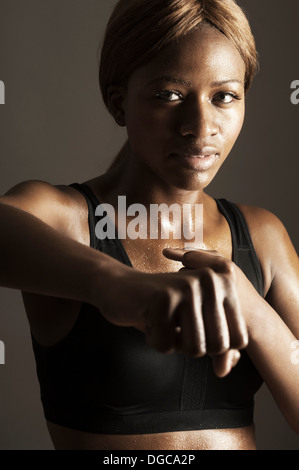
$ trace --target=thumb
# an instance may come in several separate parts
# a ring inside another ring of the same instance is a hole
[[[221,378],[227,376],[231,371],[233,367],[235,367],[239,360],[241,356],[240,352],[239,351],[235,349],[231,349],[223,354],[215,356],[212,356],[213,365],[214,371],[217,376]]]
[[[167,247],[162,250],[163,255],[167,258],[170,259],[177,261],[182,261],[183,257],[188,253],[192,253],[196,255],[197,254],[209,254],[222,256],[218,252],[214,250],[210,250],[195,248],[189,247],[191,248],[169,248]]]

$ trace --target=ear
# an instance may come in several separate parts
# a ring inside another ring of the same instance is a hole
[[[108,89],[108,108],[110,112],[117,124],[123,127],[126,126],[124,103],[126,91],[125,87],[121,86],[117,86],[111,85]]]

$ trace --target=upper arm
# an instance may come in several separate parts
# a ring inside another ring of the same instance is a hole
[[[49,225],[55,227],[58,223],[60,213],[59,208],[61,204],[61,196],[57,188],[43,181],[26,181],[18,184],[6,192],[0,199],[0,203],[6,204],[22,210],[38,218]]]
[[[273,237],[275,236],[272,253],[272,282],[266,297],[267,301],[282,318],[297,338],[299,338],[299,261],[298,256],[287,232],[284,226],[281,223],[273,229]]]
[[[22,182],[16,185],[0,197],[0,203],[7,204],[24,211],[36,217],[53,228],[67,235],[80,241],[88,241],[84,233],[83,226],[85,227],[87,214],[86,205],[81,196],[78,192],[67,186],[54,186],[46,182],[35,180]]]
[[[265,296],[266,300],[280,316],[291,330],[295,336],[299,337],[299,261],[298,256],[285,227],[279,219],[269,211],[262,209],[244,206],[240,206],[248,224],[254,246],[262,267],[265,281]]]

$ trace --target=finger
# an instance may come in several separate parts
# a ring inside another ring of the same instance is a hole
[[[186,252],[184,249],[176,248],[178,249],[170,248],[164,248],[162,251],[163,254],[166,258],[171,259],[175,261],[182,261],[183,257]]]
[[[207,353],[213,355],[223,354],[227,350],[230,348],[230,334],[223,302],[224,294],[225,294],[218,276],[211,270],[207,270],[205,274],[201,279],[201,286],[203,299],[202,308],[202,315],[203,317],[205,330],[207,347]]]
[[[188,297],[179,306],[176,313],[177,323],[180,329],[176,341],[176,350],[194,357],[203,357],[206,353],[206,341],[204,324],[201,312],[201,298],[200,289],[197,281],[194,281],[191,294],[189,293]]]
[[[188,253],[201,253],[217,255],[222,256],[217,251],[200,249],[188,248],[185,249],[181,248],[165,248],[161,251],[166,258],[171,259],[177,261],[183,261],[183,257]],[[198,267],[198,263],[197,265],[194,267]]]
[[[230,348],[235,349],[241,349],[245,348],[248,344],[248,333],[246,323],[243,315],[241,306],[238,294],[235,287],[232,284],[228,287],[225,288],[227,293],[223,303],[227,322],[229,330],[230,344]]]
[[[240,359],[241,355],[239,351],[235,349],[231,349],[223,354],[222,355],[212,356],[213,368],[216,375],[221,378],[226,376],[231,372],[232,368],[236,366]]]
[[[181,262],[182,262],[184,266],[190,269],[206,268],[212,268],[216,272],[226,272],[227,268],[226,266],[231,263],[219,253],[215,251],[201,250],[196,251],[189,251],[185,253],[183,257]]]
[[[186,251],[182,249],[165,248],[163,251],[163,255],[170,259],[181,262],[185,267],[190,269],[211,268],[216,272],[221,273],[231,273],[233,270],[233,263],[229,260],[225,258],[219,253],[215,251],[207,250]]]

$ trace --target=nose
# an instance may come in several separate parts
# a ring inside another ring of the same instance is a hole
[[[219,132],[219,125],[217,121],[217,115],[212,103],[207,101],[196,98],[192,98],[189,102],[185,102],[184,107],[181,111],[182,113],[180,117],[180,133],[183,137],[189,135],[201,140],[217,135]]]

